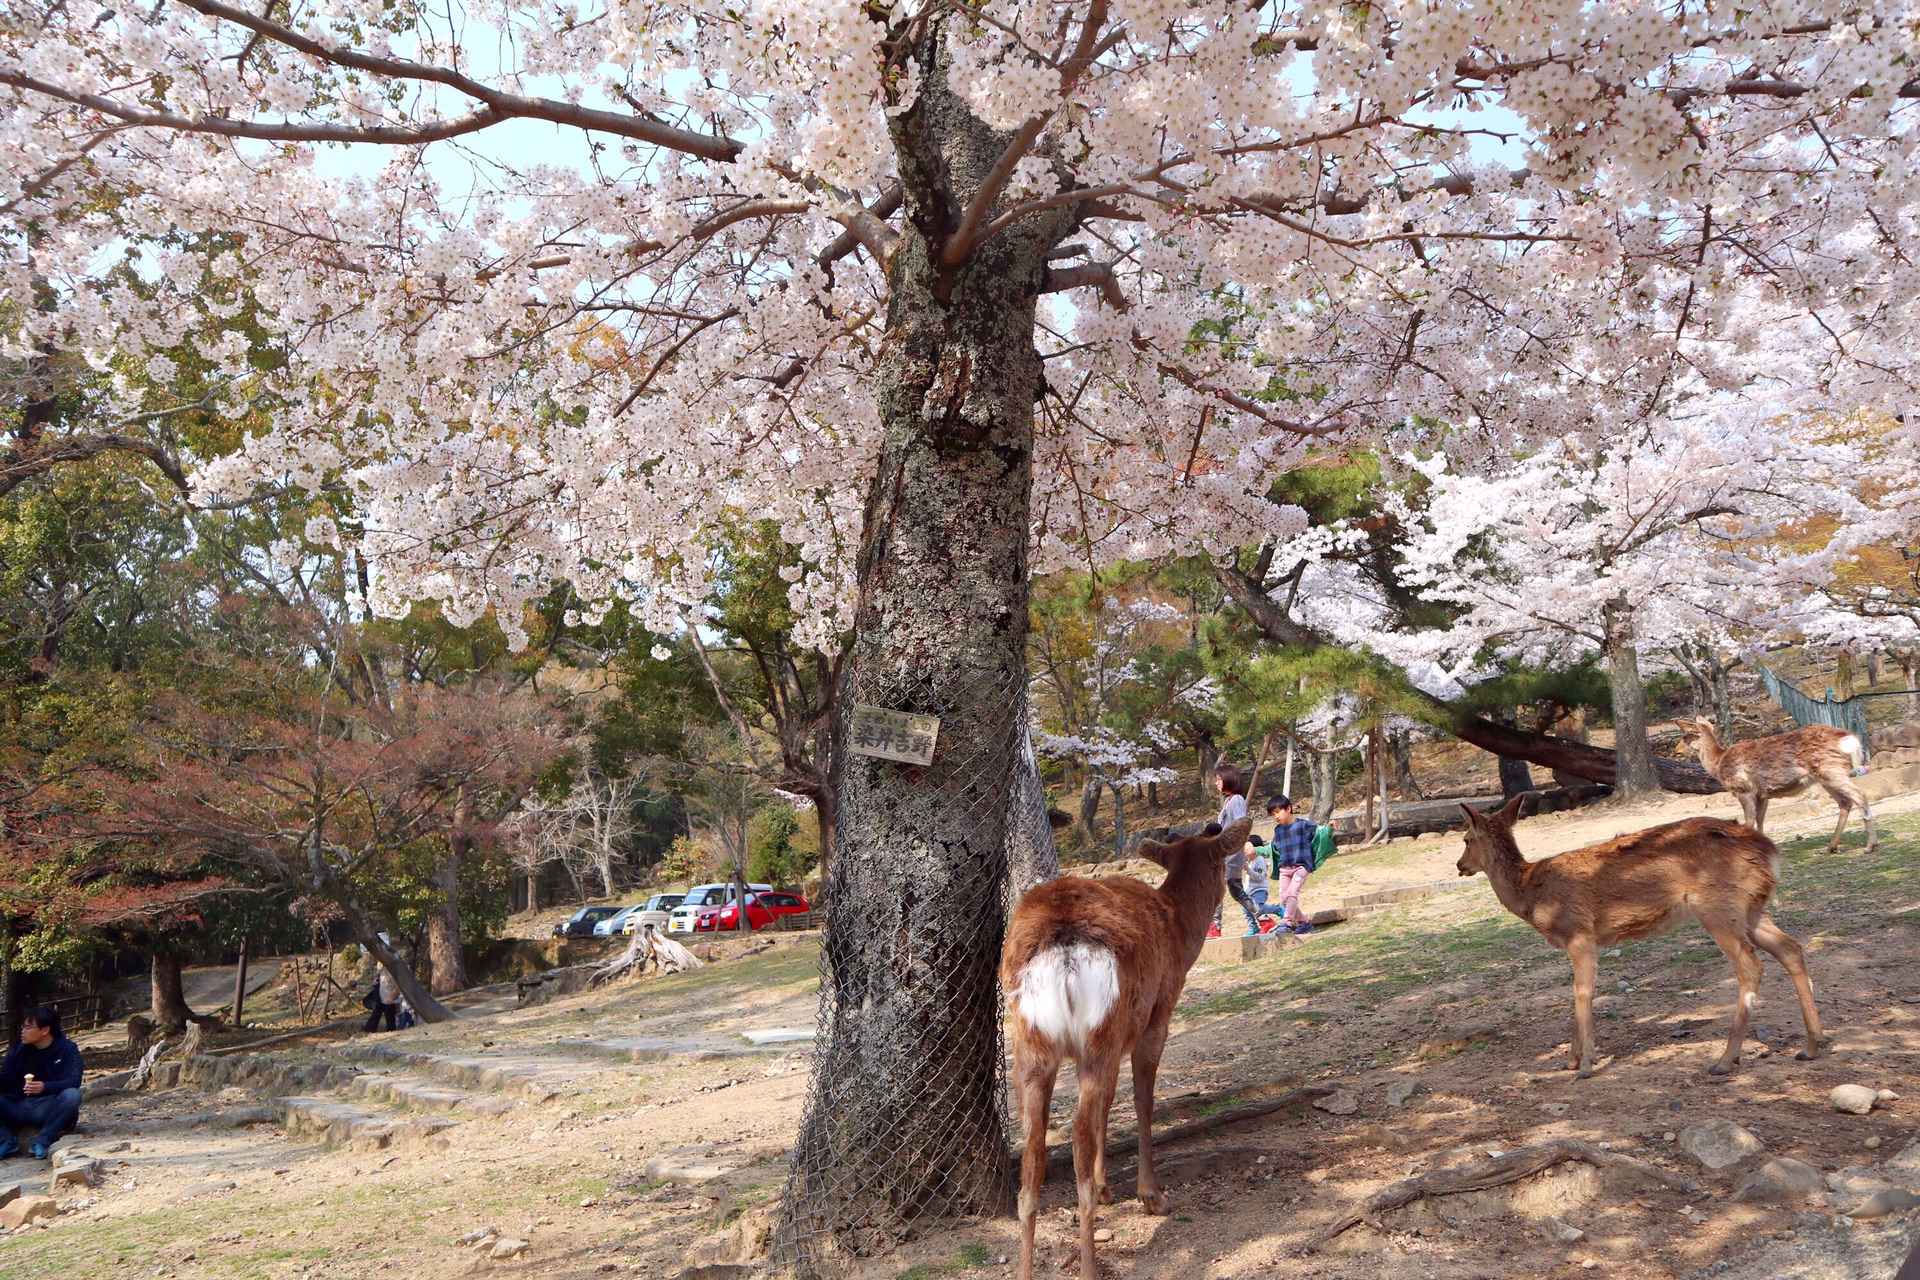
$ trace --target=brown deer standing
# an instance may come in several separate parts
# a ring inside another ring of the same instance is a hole
[[[1854,771],[1864,766],[1864,748],[1859,736],[1847,730],[1828,725],[1808,725],[1777,735],[1725,747],[1709,720],[1680,718],[1675,722],[1704,767],[1738,799],[1746,824],[1762,834],[1769,799],[1800,794],[1818,783],[1839,806],[1839,817],[1828,851],[1837,851],[1851,808],[1858,806],[1862,813],[1869,853],[1877,847],[1875,824],[1867,798],[1853,780]]]
[[[1568,955],[1573,967],[1575,1012],[1570,1064],[1581,1079],[1591,1075],[1594,1051],[1593,1002],[1599,948],[1616,942],[1659,936],[1693,915],[1732,962],[1740,993],[1725,1051],[1709,1072],[1721,1076],[1735,1068],[1756,1001],[1762,966],[1755,948],[1773,956],[1791,974],[1807,1034],[1799,1059],[1818,1058],[1824,1040],[1801,945],[1769,919],[1765,909],[1777,881],[1778,850],[1771,841],[1750,828],[1720,819],[1693,817],[1530,863],[1523,858],[1511,833],[1524,794],[1489,816],[1463,804],[1467,820],[1465,848],[1457,866],[1462,877],[1484,871],[1503,906]]]
[[[1217,836],[1192,836],[1166,845],[1143,839],[1138,851],[1169,872],[1157,889],[1123,876],[1101,881],[1064,877],[1035,886],[1017,904],[1003,951],[1000,975],[1009,1000],[1009,1032],[1015,1058],[1014,1076],[1025,1134],[1018,1212],[1022,1239],[1016,1280],[1031,1280],[1038,1202],[1047,1166],[1046,1136],[1050,1104],[1059,1067],[1069,1057],[1077,1064],[1078,1102],[1072,1134],[1080,1219],[1080,1277],[1094,1280],[1094,1209],[1109,1198],[1105,1176],[1106,1128],[1122,1058],[1131,1055],[1139,1140],[1138,1195],[1147,1213],[1165,1213],[1165,1200],[1155,1176],[1152,1146],[1153,1091],[1172,1013],[1225,890],[1224,859],[1247,841],[1251,822],[1243,818]]]

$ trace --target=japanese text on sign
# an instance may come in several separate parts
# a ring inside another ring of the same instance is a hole
[[[853,709],[850,731],[850,749],[855,754],[926,766],[932,763],[940,722],[938,717],[903,713],[857,704]]]

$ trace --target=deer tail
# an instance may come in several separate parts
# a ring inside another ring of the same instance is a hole
[[[1838,748],[1849,757],[1852,769],[1857,774],[1865,766],[1865,746],[1857,735],[1849,733],[1837,743]]]
[[[1010,996],[1016,1003],[1016,1012],[1031,1031],[1079,1059],[1094,1034],[1106,1021],[1119,997],[1118,967],[1113,953],[1105,947],[1083,943],[1042,948],[1022,968]]]

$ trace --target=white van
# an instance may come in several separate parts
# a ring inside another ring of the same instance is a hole
[[[695,931],[695,922],[703,910],[721,906],[732,900],[735,887],[731,882],[696,885],[690,889],[681,903],[672,910],[667,927],[667,933],[691,933]],[[772,885],[755,883],[746,885],[749,892],[771,892]]]

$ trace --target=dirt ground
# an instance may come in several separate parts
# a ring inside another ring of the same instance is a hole
[[[1336,1114],[1305,1104],[1161,1148],[1172,1214],[1148,1218],[1132,1199],[1129,1161],[1111,1170],[1115,1202],[1100,1211],[1102,1269],[1117,1278],[1377,1277],[1386,1280],[1570,1276],[1888,1278],[1920,1225],[1916,1214],[1852,1223],[1840,1215],[1858,1195],[1834,1191],[1776,1208],[1731,1201],[1746,1169],[1707,1171],[1679,1150],[1677,1133],[1705,1119],[1728,1118],[1822,1173],[1877,1169],[1916,1136],[1920,1089],[1920,797],[1883,803],[1882,848],[1866,855],[1857,825],[1838,856],[1823,853],[1829,817],[1775,822],[1786,855],[1774,916],[1806,944],[1834,1052],[1812,1064],[1793,1060],[1802,1030],[1785,975],[1768,965],[1757,1036],[1733,1077],[1708,1078],[1732,1008],[1731,970],[1697,925],[1603,958],[1599,1073],[1582,1083],[1564,1068],[1571,1000],[1567,961],[1500,908],[1483,882],[1326,930],[1263,961],[1195,968],[1168,1046],[1159,1093],[1166,1122],[1217,1111],[1298,1080],[1337,1087]],[[378,1038],[421,1051],[550,1061],[564,1081],[545,1101],[526,1097],[504,1114],[472,1116],[426,1142],[362,1151],[218,1119],[255,1099],[185,1090],[117,1097],[88,1107],[85,1148],[110,1162],[104,1186],[66,1193],[57,1223],[0,1238],[0,1278],[48,1275],[210,1277],[540,1275],[738,1276],[723,1266],[761,1228],[780,1189],[808,1078],[804,1051],[745,1052],[741,1030],[810,1026],[816,997],[817,943],[798,934],[752,956],[521,1011],[499,1000],[456,1023]],[[1684,1188],[1573,1162],[1498,1189],[1419,1202],[1328,1239],[1324,1233],[1370,1194],[1409,1175],[1467,1164],[1563,1136],[1663,1169]],[[1001,1218],[940,1229],[886,1257],[844,1263],[853,1280],[1007,1276],[1015,1224]],[[1458,838],[1434,838],[1343,856],[1308,883],[1310,906],[1371,888],[1453,879]],[[1645,809],[1595,809],[1523,822],[1522,848],[1538,856],[1703,809],[1723,813],[1727,801],[1678,798]],[[1058,1176],[1047,1186],[1042,1221],[1043,1275],[1074,1273],[1071,1180]],[[458,1237],[488,1226],[531,1243],[518,1260],[486,1262]],[[1827,1093],[1846,1082],[1902,1095],[1864,1117],[1835,1112]],[[1053,1140],[1063,1139],[1074,1100],[1070,1072],[1056,1095]],[[1133,1127],[1124,1082],[1112,1136]],[[0,1170],[9,1179],[37,1172],[19,1159]],[[1397,1107],[1389,1088],[1416,1086]]]

